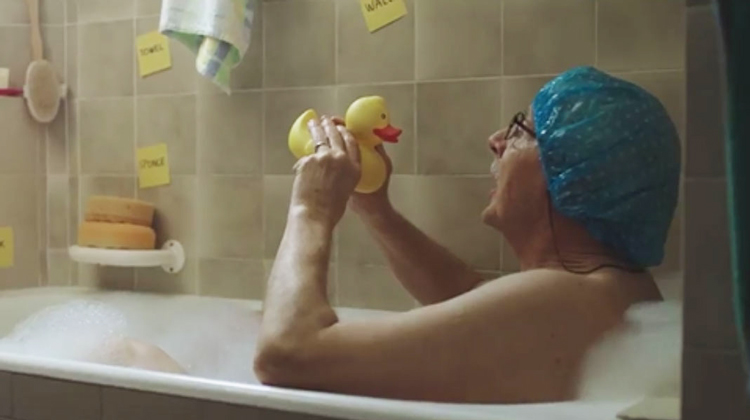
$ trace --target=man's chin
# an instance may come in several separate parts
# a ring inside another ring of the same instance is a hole
[[[481,217],[484,224],[494,228],[499,229],[499,220],[497,214],[492,206],[488,206],[482,213]]]

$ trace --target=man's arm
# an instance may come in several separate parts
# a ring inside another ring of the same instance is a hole
[[[574,397],[577,368],[587,348],[617,321],[617,311],[597,285],[572,274],[541,270],[509,276],[501,282],[492,282],[447,301],[406,312],[368,320],[339,322],[326,297],[326,274],[333,227],[307,218],[304,211],[293,211],[270,278],[254,367],[260,381],[268,385],[390,398],[438,401],[514,403],[568,399]]]
[[[483,282],[483,277],[455,255],[428,236],[410,222],[390,205],[386,208],[375,212],[360,213],[360,217],[376,240],[386,256],[391,269],[402,284],[421,304],[428,305],[444,301],[467,292]]]
[[[334,324],[338,321],[335,313],[330,306],[327,296],[327,283],[333,228],[324,223],[309,217],[305,208],[293,206],[290,210],[286,230],[279,248],[268,282],[266,297],[264,301],[262,326],[259,341],[259,348],[271,346],[278,350],[293,348],[311,339],[310,335]]]

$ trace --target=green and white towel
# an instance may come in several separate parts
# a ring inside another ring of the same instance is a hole
[[[241,62],[251,42],[251,33],[258,0],[163,0],[160,24],[160,32],[181,42],[196,54],[196,69],[202,75],[211,80],[225,92],[230,94],[230,71]]]

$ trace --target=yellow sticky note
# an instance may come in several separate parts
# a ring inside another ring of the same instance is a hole
[[[8,68],[0,68],[0,89],[7,89],[9,86],[9,79],[10,73]]]
[[[403,17],[407,14],[406,6],[403,0],[360,0],[361,6],[369,31],[374,32],[383,27]]]
[[[167,150],[167,145],[162,143],[152,146],[138,149],[137,154],[138,165],[139,183],[140,188],[148,188],[170,184],[170,174]]]
[[[158,32],[152,32],[138,37],[136,43],[140,74],[143,77],[171,68],[171,57],[169,45],[169,39],[165,36]]]
[[[14,240],[13,229],[10,227],[0,227],[0,268],[8,268],[13,267],[14,263]]]

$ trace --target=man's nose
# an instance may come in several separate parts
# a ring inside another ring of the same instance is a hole
[[[491,135],[488,140],[489,146],[492,151],[498,158],[502,157],[507,147],[506,133],[507,129],[503,129],[505,130],[500,130]]]

